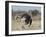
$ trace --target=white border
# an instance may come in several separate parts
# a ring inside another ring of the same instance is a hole
[[[44,6],[40,4],[29,4],[17,3],[9,3],[9,35],[12,34],[19,34],[30,33],[42,33],[44,29],[43,21],[44,23],[43,18],[44,20],[43,16],[44,18],[43,13],[44,12],[43,9]],[[27,31],[29,30],[23,31],[12,31],[11,28],[11,17],[12,19],[11,12],[11,7],[12,5],[23,6],[33,6],[38,7],[36,6],[41,7],[41,13],[42,11],[41,16],[41,30],[33,30]]]

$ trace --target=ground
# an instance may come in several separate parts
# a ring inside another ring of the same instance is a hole
[[[27,24],[27,27],[25,24],[23,28],[22,23],[18,22],[17,21],[17,20],[12,20],[12,31],[24,30],[37,30],[41,29],[41,23],[40,16],[36,16],[38,17],[33,17],[32,20],[33,18],[31,26],[29,28]],[[18,18],[19,22],[20,20]],[[25,26],[26,29],[24,29]]]

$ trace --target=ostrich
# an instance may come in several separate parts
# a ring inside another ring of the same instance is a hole
[[[31,29],[30,28],[30,26],[32,22],[32,20],[31,16],[26,13],[24,14],[23,14],[20,16],[15,16],[16,21],[17,20],[16,24],[17,23],[16,29],[23,30]]]
[[[29,24],[29,26],[31,25],[32,22],[32,19],[31,16],[27,14],[23,14],[21,18],[24,19],[25,22],[27,26]],[[24,19],[25,18],[25,19]]]

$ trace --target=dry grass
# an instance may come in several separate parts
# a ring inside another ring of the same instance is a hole
[[[28,25],[24,25],[24,27],[22,26],[22,23],[20,22],[20,19],[19,19],[19,22],[17,20],[12,20],[12,29],[13,31],[16,31],[16,30],[38,30],[41,29],[41,20],[39,20],[38,18],[36,18],[37,20],[32,20],[32,25],[29,28]],[[25,24],[23,23],[23,24]],[[26,27],[24,28],[24,27]],[[25,29],[25,28],[27,28]]]

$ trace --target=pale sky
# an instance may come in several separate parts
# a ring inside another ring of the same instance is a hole
[[[21,11],[26,11],[31,10],[35,10],[35,9],[41,12],[41,7],[37,7],[31,6],[20,6],[12,5],[13,12],[14,11],[18,10]]]

